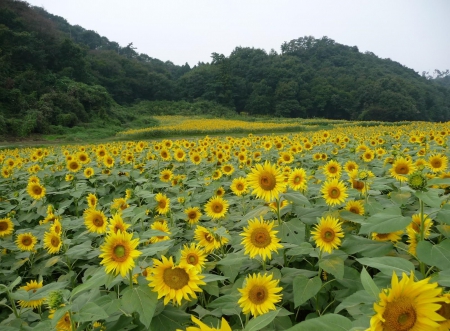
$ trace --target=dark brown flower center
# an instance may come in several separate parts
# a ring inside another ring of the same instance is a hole
[[[260,186],[263,190],[268,191],[270,191],[274,189],[276,185],[276,179],[274,175],[272,173],[268,172],[264,172],[260,177]]]
[[[251,234],[251,241],[253,245],[259,248],[264,248],[270,245],[271,241],[271,237],[269,231],[265,228],[256,228]]]
[[[164,279],[164,283],[172,289],[178,290],[181,289],[188,284],[189,280],[189,276],[184,269],[177,267],[173,268],[168,268],[164,270],[163,279]]]
[[[263,304],[266,300],[268,296],[267,290],[264,286],[254,285],[250,290],[248,296],[249,294],[249,300],[254,304]]]
[[[322,240],[328,243],[333,241],[335,237],[335,232],[331,229],[328,228],[323,231],[323,235]]]
[[[417,318],[416,311],[411,303],[411,299],[407,298],[400,298],[392,302],[387,302],[383,316],[385,320],[383,324],[383,330],[407,331],[412,329],[415,325]]]

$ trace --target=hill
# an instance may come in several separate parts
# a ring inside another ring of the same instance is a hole
[[[303,37],[282,44],[279,52],[238,46],[229,56],[213,53],[211,63],[200,63],[191,69],[188,64],[178,66],[169,61],[164,62],[136,52],[132,42],[124,47],[93,31],[69,24],[64,18],[53,15],[38,7],[33,7],[24,1],[0,0],[0,135],[26,136],[32,133],[46,133],[59,132],[65,127],[83,126],[92,123],[123,125],[134,118],[127,109],[137,109],[148,115],[154,114],[163,100],[169,107],[172,101],[178,110],[180,102],[203,102],[202,106],[192,108],[207,113],[210,107],[213,113],[226,114],[238,113],[290,117],[319,117],[336,119],[381,120],[391,121],[412,120],[450,121],[450,87],[442,81],[430,80],[390,59],[381,59],[371,52],[361,53],[356,46],[344,46],[328,38]]]

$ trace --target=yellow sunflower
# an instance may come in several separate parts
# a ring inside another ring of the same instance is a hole
[[[432,172],[436,173],[441,172],[446,170],[448,165],[448,160],[447,156],[439,154],[436,154],[429,157],[428,163],[427,165]]]
[[[51,226],[49,230],[51,232],[55,232],[57,234],[61,236],[62,232],[62,225],[59,219],[60,218],[55,218],[52,225]]]
[[[344,202],[348,195],[346,192],[346,188],[343,182],[335,178],[331,180],[325,182],[321,189],[321,193],[323,194],[323,197],[328,205],[338,205]]]
[[[302,168],[295,168],[289,175],[288,179],[288,183],[290,187],[294,190],[301,191],[305,191],[307,188],[307,178],[305,170]]]
[[[284,177],[280,169],[270,163],[271,162],[265,161],[264,165],[258,164],[252,169],[250,174],[248,174],[247,179],[248,185],[253,189],[252,194],[256,195],[259,198],[266,200],[266,202],[270,202],[278,197],[280,193],[284,191],[286,184],[284,181]]]
[[[437,311],[438,314],[445,318],[445,321],[439,323],[439,328],[435,330],[438,331],[448,331],[450,328],[450,294],[448,293],[442,295],[441,300],[439,303],[441,304],[441,308]]]
[[[333,160],[330,160],[323,168],[324,174],[325,174],[327,178],[339,178],[341,173],[341,165],[337,162]]]
[[[135,264],[134,259],[140,256],[143,253],[136,249],[139,243],[139,238],[132,239],[133,234],[125,232],[119,231],[117,233],[109,232],[105,239],[104,243],[99,247],[102,253],[98,256],[103,260],[99,263],[105,266],[106,273],[115,273],[115,275],[121,274],[122,277],[126,277],[127,273],[134,268]]]
[[[163,169],[160,174],[160,180],[164,182],[169,182],[173,177],[173,172],[169,169]]]
[[[248,185],[247,180],[243,177],[236,177],[238,178],[234,178],[231,184],[230,188],[232,191],[236,196],[240,196],[247,193],[248,191]]]
[[[389,233],[379,233],[373,232],[371,235],[372,240],[379,241],[390,241],[394,243],[395,243],[401,240],[403,233],[402,229],[398,231]]]
[[[34,235],[29,232],[27,233],[18,234],[15,242],[19,249],[23,251],[33,251],[34,247],[37,243],[37,239]]]
[[[221,171],[222,171],[224,175],[229,176],[235,171],[235,170],[232,164],[225,164],[221,166]]]
[[[195,152],[191,154],[190,157],[191,162],[196,165],[200,164],[202,160],[202,158],[199,153]]]
[[[275,235],[279,232],[273,230],[274,225],[274,221],[271,222],[262,220],[264,219],[260,215],[260,219],[256,218],[248,221],[248,227],[243,229],[244,232],[240,234],[243,238],[241,244],[244,245],[245,251],[244,253],[249,255],[252,259],[258,254],[264,261],[267,258],[271,259],[271,253],[284,247],[279,243],[280,239]]]
[[[446,319],[438,313],[441,306],[440,301],[442,300],[440,296],[442,289],[437,287],[438,283],[429,283],[430,277],[417,282],[414,281],[414,274],[412,271],[409,278],[404,272],[400,282],[394,271],[391,281],[391,289],[383,289],[379,296],[379,301],[374,304],[375,315],[370,319],[370,331],[383,331],[387,330],[410,331],[435,330],[439,327],[439,323]]]
[[[174,158],[179,162],[184,162],[186,159],[186,153],[180,148],[176,148],[174,152]]]
[[[119,213],[116,213],[109,219],[108,230],[111,232],[117,233],[118,231],[125,232],[130,226],[130,224],[125,223]]]
[[[363,204],[361,201],[349,201],[344,208],[346,210],[355,214],[362,215],[364,215],[365,211]]]
[[[170,200],[166,195],[162,193],[158,193],[155,197],[155,199],[157,203],[156,212],[157,210],[158,214],[164,215],[168,213],[170,209]]]
[[[251,313],[255,317],[276,309],[275,304],[281,301],[282,294],[278,293],[282,291],[282,287],[278,287],[279,280],[274,280],[272,275],[253,274],[247,276],[244,282],[245,286],[241,289],[238,289],[241,294],[241,298],[237,301],[245,314]]]
[[[107,224],[107,219],[103,212],[99,210],[91,208],[85,210],[83,214],[84,218],[84,222],[89,232],[93,232],[101,234],[106,232],[107,227],[108,223]]]
[[[3,237],[7,236],[13,233],[14,229],[14,225],[9,217],[4,218],[0,219],[0,238]]]
[[[321,218],[319,222],[311,233],[316,244],[321,250],[327,252],[331,254],[332,250],[336,249],[340,246],[341,242],[341,238],[345,236],[342,230],[341,223],[338,219],[330,216],[325,217],[327,218]]]
[[[103,164],[108,168],[112,168],[114,165],[115,161],[113,157],[109,155],[105,155],[103,158]]]
[[[184,245],[182,251],[181,249],[181,254],[180,263],[184,263],[189,264],[193,266],[198,269],[200,273],[205,264],[206,260],[206,254],[204,250],[200,247],[194,243],[192,243],[188,246],[189,245]]]
[[[43,198],[44,197],[46,193],[46,189],[38,183],[29,183],[27,186],[27,191],[30,196],[35,200],[39,200]]]
[[[81,162],[80,164],[77,160],[71,159],[67,164],[67,169],[72,172],[78,172],[81,168]]]
[[[93,168],[91,167],[89,167],[85,169],[84,171],[84,175],[87,179],[88,178],[92,177],[95,173]]]
[[[198,327],[192,327],[194,326],[188,327],[187,326],[186,331],[232,331],[228,323],[224,317],[223,316],[221,322],[221,326],[220,328],[216,328],[210,327],[208,326],[192,315],[191,314],[191,319],[194,323],[198,325]]]
[[[197,298],[196,292],[203,292],[199,285],[205,285],[206,283],[202,281],[203,276],[198,274],[198,269],[189,264],[180,264],[176,266],[171,256],[168,260],[165,256],[162,256],[162,261],[153,258],[153,266],[150,273],[147,277],[149,284],[153,291],[158,293],[158,299],[164,297],[164,305],[167,305],[171,299],[174,304],[182,305],[181,304],[183,298],[189,301],[193,298]]]
[[[89,208],[93,208],[93,210],[96,206],[98,201],[98,199],[95,194],[90,193],[90,195],[89,193],[87,197],[86,197]]]
[[[391,176],[401,182],[409,180],[408,179],[408,175],[415,171],[415,167],[412,163],[412,161],[402,157],[398,157],[392,165],[392,167],[390,170]]]
[[[60,250],[62,245],[62,241],[60,236],[54,232],[45,232],[44,235],[44,240],[43,238],[44,243],[43,247],[46,249],[49,254],[57,254]]]
[[[199,222],[199,220],[202,214],[201,215],[200,208],[198,207],[192,207],[184,210],[185,215],[186,213],[187,218],[187,222],[191,225],[193,225]]]
[[[168,226],[166,221],[164,220],[160,220],[162,221],[157,220],[151,224],[150,228],[154,230],[158,230],[167,234],[167,235],[162,235],[154,236],[150,238],[149,242],[151,243],[155,243],[171,239],[168,235],[171,234],[171,233]]]
[[[407,227],[407,228],[411,228],[413,230],[417,233],[421,233],[421,219],[420,214],[415,214],[413,215],[412,216],[412,221]],[[431,221],[430,217],[429,219],[427,214],[423,214],[424,222],[424,238],[428,238],[430,234],[431,228],[433,225],[432,219]]]
[[[129,207],[125,198],[118,198],[114,199],[111,205],[111,210],[115,210],[119,212],[123,211],[124,210]]]
[[[210,198],[206,204],[205,207],[205,213],[214,220],[217,219],[223,218],[227,212],[229,206],[229,202],[221,197],[215,196],[211,198]]]
[[[42,305],[45,299],[46,298],[42,298],[40,299],[27,301],[25,300],[20,300],[18,301],[21,308],[33,308],[33,309],[37,308]],[[38,289],[43,287],[43,281],[38,282],[34,280],[31,281],[26,283],[26,285],[19,288],[24,290],[33,293],[37,291]]]
[[[229,242],[228,238],[223,237],[218,235],[214,233],[215,227],[213,230],[207,229],[205,227],[197,225],[197,226],[194,232],[194,237],[198,242],[200,246],[204,247],[206,253],[209,253],[225,244]]]

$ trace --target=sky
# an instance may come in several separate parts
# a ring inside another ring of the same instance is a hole
[[[450,69],[450,0],[445,0],[27,0],[30,5],[42,7],[52,14],[61,16],[73,25],[79,25],[88,30],[93,30],[124,47],[132,42],[137,52],[146,54],[151,57],[181,65],[187,62],[191,67],[200,62],[210,62],[212,52],[228,55],[237,47],[251,47],[265,49],[268,53],[272,48],[279,53],[282,43],[305,36],[319,38],[326,36],[341,44],[358,47],[360,52],[370,51],[382,58],[389,58],[418,72]]]

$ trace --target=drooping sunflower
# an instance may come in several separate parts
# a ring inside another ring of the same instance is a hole
[[[272,280],[273,276],[271,275],[252,274],[247,276],[244,283],[244,287],[242,289],[238,289],[241,294],[241,298],[237,301],[245,314],[251,313],[255,317],[276,309],[275,304],[281,301],[282,294],[278,293],[282,291],[282,287],[278,287],[279,280]]]
[[[109,220],[108,229],[110,231],[116,233],[119,231],[124,232],[130,227],[130,224],[125,223],[119,213],[115,213]]]
[[[44,235],[44,240],[43,238],[44,243],[43,247],[46,249],[49,254],[57,254],[60,250],[62,245],[62,241],[60,236],[54,232],[45,232]]]
[[[33,308],[33,309],[37,308],[42,305],[45,299],[46,298],[40,298],[42,299],[32,300],[27,301],[25,300],[20,300],[18,301],[21,308]],[[29,281],[31,282],[27,282],[25,286],[19,288],[31,293],[35,293],[38,289],[43,287],[43,281],[38,282],[34,280]]]
[[[341,238],[345,236],[342,230],[341,222],[337,219],[328,215],[326,218],[321,218],[319,222],[311,233],[316,244],[321,250],[327,252],[331,254],[332,250],[336,249],[340,246],[341,242]]]
[[[161,235],[151,237],[149,241],[151,243],[155,243],[171,239],[168,235],[171,234],[171,233],[168,226],[166,221],[164,220],[156,220],[158,221],[153,222],[150,227],[151,229],[160,231],[166,233],[167,235]]]
[[[199,207],[192,207],[184,210],[185,215],[186,213],[187,218],[187,222],[191,225],[198,223],[201,216],[202,215]]]
[[[209,199],[207,203],[205,205],[205,213],[214,220],[219,219],[224,217],[227,212],[229,205],[228,201],[222,198],[223,197],[214,196],[213,197]]]
[[[370,319],[370,331],[382,331],[387,330],[410,331],[433,330],[439,329],[439,323],[446,319],[437,312],[441,307],[440,301],[442,300],[440,296],[442,289],[437,287],[437,283],[429,283],[430,277],[416,282],[414,280],[414,275],[413,271],[409,277],[403,272],[401,281],[399,281],[397,275],[393,272],[390,289],[383,289],[379,295],[379,301],[374,304],[375,315]]]
[[[206,253],[209,253],[225,244],[229,242],[228,238],[220,236],[214,233],[215,228],[211,230],[202,226],[197,225],[197,226],[194,232],[194,239],[198,241],[198,244],[203,247]]]
[[[427,164],[430,170],[435,173],[441,172],[446,170],[448,165],[448,160],[447,156],[440,154],[435,154],[431,156],[430,156]]]
[[[403,233],[403,232],[404,231],[400,230],[398,231],[397,231],[389,233],[379,233],[373,232],[371,236],[372,240],[379,241],[390,241],[394,243],[395,243],[401,240]]]
[[[46,192],[46,191],[45,187],[37,183],[31,183],[27,185],[27,191],[30,196],[35,200],[39,200],[43,198],[45,196]]]
[[[343,182],[336,178],[325,182],[321,189],[321,193],[323,194],[323,197],[328,205],[338,205],[344,202],[348,195],[346,192],[346,188]]]
[[[85,210],[83,214],[84,218],[84,222],[89,232],[97,233],[101,234],[106,232],[107,226],[108,225],[106,216],[105,215],[102,211],[96,209],[90,208]]]
[[[206,260],[206,256],[207,256],[204,250],[199,246],[194,243],[192,243],[188,246],[189,245],[184,245],[182,251],[181,249],[181,254],[180,263],[184,263],[189,264],[193,266],[198,269],[200,273],[205,264]]]
[[[37,238],[30,232],[26,233],[18,234],[15,242],[19,249],[23,251],[32,251],[37,242]]]
[[[346,210],[355,214],[362,215],[364,215],[365,211],[363,204],[361,201],[349,201],[344,208]]]
[[[392,167],[390,171],[391,176],[398,180],[398,181],[403,182],[408,180],[408,175],[415,171],[415,167],[412,163],[412,161],[402,157],[398,157],[392,165]]]
[[[168,260],[165,256],[162,256],[162,261],[153,258],[153,266],[150,273],[147,277],[149,284],[153,291],[158,293],[158,299],[164,297],[164,305],[167,305],[171,299],[173,303],[181,304],[183,298],[189,301],[193,298],[197,298],[196,292],[202,292],[202,289],[198,286],[206,284],[202,280],[203,276],[198,274],[198,269],[189,264],[183,264],[175,265],[171,256]]]
[[[187,326],[186,331],[233,331],[224,317],[222,317],[221,322],[221,326],[220,328],[216,328],[210,327],[202,322],[198,319],[192,315],[191,316],[191,320],[199,326],[197,327],[188,327]]]
[[[235,195],[240,196],[248,192],[248,185],[247,180],[243,177],[236,177],[238,178],[234,178],[231,184],[230,188]]]
[[[155,199],[157,203],[156,210],[158,213],[159,214],[164,215],[168,213],[170,209],[170,200],[166,195],[162,193],[158,193],[155,197]]]
[[[134,259],[140,256],[143,253],[136,249],[139,243],[139,238],[132,239],[133,234],[131,233],[123,232],[119,230],[117,233],[109,232],[105,239],[104,243],[99,247],[102,253],[98,256],[103,260],[99,263],[105,266],[105,271],[108,273],[113,273],[117,275],[120,273],[122,277],[126,277],[127,273],[134,268],[135,264]]]
[[[95,208],[97,204],[98,200],[98,199],[95,194],[90,193],[87,197],[86,197],[89,208]]]
[[[341,173],[341,166],[337,161],[331,160],[328,163],[323,166],[323,171],[327,178],[339,178]]]
[[[305,170],[302,168],[295,168],[290,174],[288,178],[288,183],[290,187],[294,190],[299,191],[305,191],[307,188],[307,178]]]
[[[9,217],[4,218],[0,219],[0,238],[3,237],[7,236],[13,233],[14,229],[14,225]]]
[[[264,260],[267,258],[271,259],[271,253],[284,247],[279,243],[280,239],[275,235],[279,232],[273,230],[274,225],[274,221],[271,222],[263,220],[261,215],[260,219],[256,218],[248,221],[248,228],[244,227],[243,231],[240,235],[244,237],[242,240],[241,244],[244,245],[245,251],[244,253],[249,255],[252,258],[258,255]]]
[[[251,173],[247,177],[247,181],[249,186],[253,189],[252,194],[256,195],[259,198],[266,200],[266,202],[270,202],[278,197],[280,193],[284,191],[286,184],[284,180],[284,177],[280,169],[270,163],[271,162],[266,161],[263,165],[257,163],[253,169],[252,167]]]

